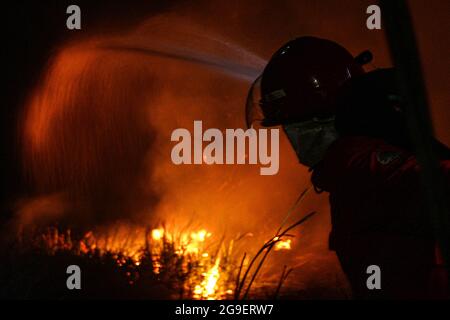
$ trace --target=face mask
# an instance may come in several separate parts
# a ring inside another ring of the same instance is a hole
[[[289,140],[297,155],[299,162],[309,167],[313,167],[322,160],[325,153],[329,147],[338,137],[337,133],[334,126],[334,117],[330,118],[324,119],[315,119],[304,122],[284,125],[283,128]]]

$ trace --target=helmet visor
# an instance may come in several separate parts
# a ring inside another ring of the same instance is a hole
[[[260,125],[264,119],[263,112],[261,108],[262,99],[261,94],[261,81],[262,75],[260,75],[253,83],[249,91],[247,96],[246,107],[246,123],[247,129],[255,125]]]

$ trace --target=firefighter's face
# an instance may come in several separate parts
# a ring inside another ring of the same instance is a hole
[[[313,167],[322,160],[323,157],[329,146],[337,139],[338,135],[334,126],[334,118],[329,118],[325,119],[315,119],[303,122],[285,125],[284,124],[283,128],[289,140],[297,155],[299,162],[309,167]]]

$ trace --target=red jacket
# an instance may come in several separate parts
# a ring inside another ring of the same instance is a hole
[[[405,289],[415,297],[421,291],[430,277],[430,273],[436,261],[435,254],[435,243],[426,207],[416,159],[410,152],[377,139],[368,137],[349,136],[338,139],[327,152],[322,162],[313,172],[312,181],[315,186],[330,193],[332,228],[330,235],[330,249],[335,250],[344,270],[353,282],[352,286],[360,286],[358,290],[365,290],[366,267],[372,263],[380,266],[385,275],[385,291],[389,297],[404,297]],[[450,182],[450,160],[443,160],[441,164],[446,179]],[[418,288],[407,288],[412,277],[420,284]]]

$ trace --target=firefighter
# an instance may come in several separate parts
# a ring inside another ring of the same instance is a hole
[[[300,163],[308,167],[312,173],[311,180],[317,192],[329,192],[332,228],[329,239],[329,246],[336,254],[352,288],[354,299],[396,299],[445,297],[444,287],[445,269],[437,266],[436,244],[426,209],[418,165],[408,138],[403,112],[404,108],[396,87],[393,69],[381,69],[365,73],[363,65],[372,59],[369,51],[354,58],[345,48],[331,41],[313,37],[301,37],[287,43],[276,52],[266,66],[261,76],[256,79],[249,92],[246,109],[247,126],[251,126],[258,122],[265,127],[281,125],[295,152]],[[443,172],[450,182],[450,152],[446,146],[435,140],[436,150],[440,155]],[[380,271],[380,288],[368,286],[368,267],[376,265]]]

